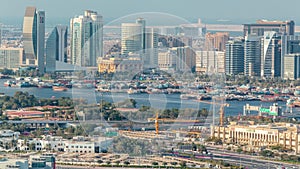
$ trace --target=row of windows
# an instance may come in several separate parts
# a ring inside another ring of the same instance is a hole
[[[87,148],[91,149],[93,147],[91,146],[70,146],[70,148]],[[69,146],[66,146],[66,148],[69,148]]]

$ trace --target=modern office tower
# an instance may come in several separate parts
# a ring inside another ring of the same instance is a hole
[[[205,50],[225,51],[225,46],[227,42],[229,39],[229,33],[227,32],[216,32],[215,34],[207,33],[205,37]]]
[[[244,36],[250,35],[263,36],[265,31],[274,31],[278,33],[280,35],[294,35],[295,31],[295,24],[293,20],[287,21],[273,21],[261,20],[257,20],[256,23],[250,24],[243,24],[244,28]]]
[[[287,54],[300,53],[300,36],[292,35],[285,35],[281,36],[281,76],[283,79],[284,75],[284,56]]]
[[[281,74],[281,54],[280,49],[281,51],[281,45],[280,43],[281,37],[277,35],[278,34],[274,31],[265,31],[264,34],[263,38],[261,40],[261,76],[264,77],[279,77]]]
[[[261,53],[260,55],[261,50],[260,37],[251,35],[245,37],[244,54],[244,75],[249,76],[260,76],[261,74]]]
[[[225,52],[215,51],[196,51],[196,72],[203,73],[224,73],[225,56]]]
[[[142,40],[141,39],[142,43],[142,49],[145,50],[146,46],[146,21],[142,18],[138,18],[136,21],[137,24],[141,24],[142,28],[142,32],[141,36]]]
[[[297,54],[286,54],[284,57],[284,79],[286,79],[295,80],[300,78],[300,55],[299,53]]]
[[[54,28],[50,34],[46,42],[46,72],[54,72],[56,69],[56,62],[63,62],[67,63],[67,41],[68,35],[67,30],[67,26],[65,26],[59,25]]]
[[[27,7],[25,13],[23,24],[23,41],[25,53],[26,60],[26,64],[29,65],[37,65],[40,73],[43,73],[45,65],[44,60],[45,38],[45,12],[43,11],[39,11],[34,7]]]
[[[0,69],[6,68],[11,69],[18,69],[22,64],[22,63],[24,56],[24,52],[23,48],[0,48]]]
[[[97,57],[102,57],[103,53],[103,19],[101,15],[94,11],[86,10],[83,15],[78,16],[71,19],[70,24],[70,30],[71,38],[70,42],[71,48],[70,52],[71,58],[71,62],[72,64],[84,67],[95,66],[97,65]]]
[[[145,43],[144,60],[144,66],[149,68],[153,68],[158,67],[158,29],[154,28],[148,28],[146,29],[145,38]]]
[[[244,73],[244,42],[240,40],[235,40],[231,41],[228,41],[227,45],[226,43],[225,66],[225,73],[229,75],[237,75],[243,73]]]
[[[125,55],[131,52],[134,53],[143,53],[143,25],[139,23],[122,23],[121,29],[121,54]]]
[[[176,52],[176,71],[180,71],[184,72],[186,71],[190,71],[194,72],[196,67],[196,55],[194,51],[191,47],[186,46],[184,47],[175,47],[170,49],[172,52]]]

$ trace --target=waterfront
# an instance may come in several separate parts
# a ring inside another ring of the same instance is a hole
[[[30,88],[6,87],[3,85],[6,80],[1,78],[0,83],[0,92],[10,96],[13,96],[15,92],[20,91],[27,92],[39,98],[49,98],[53,97],[59,98],[59,97],[82,98],[87,99],[89,103],[98,103],[102,99],[109,102],[118,102],[122,101],[126,99],[135,99],[137,103],[137,107],[141,107],[142,105],[149,106],[159,109],[170,109],[174,108],[183,109],[187,108],[200,109],[205,108],[211,110],[213,109],[211,105],[204,103],[200,103],[194,100],[186,100],[180,99],[180,94],[152,94],[142,93],[138,94],[116,93],[102,93],[98,92],[93,89],[83,89],[73,88],[63,92],[59,91],[54,91],[50,88],[35,88],[37,87]],[[236,116],[243,113],[243,106],[248,103],[254,106],[262,106],[267,107],[271,106],[274,102],[249,101],[227,101],[230,107],[225,107],[225,115],[227,116],[231,115]],[[278,105],[281,106],[283,111],[287,110],[286,109],[286,102],[278,101]],[[300,112],[300,108],[293,108],[293,112]],[[217,105],[217,109],[219,108]]]

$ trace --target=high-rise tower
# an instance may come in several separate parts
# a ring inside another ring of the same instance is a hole
[[[246,36],[245,40],[244,53],[244,75],[249,76],[260,76],[261,74],[261,56],[260,52],[261,50],[260,37],[256,36],[254,36],[248,35],[250,36]]]
[[[46,70],[47,72],[51,72],[55,71],[56,67],[56,61],[63,62],[67,63],[67,26],[64,26],[60,25],[58,26],[57,26],[53,29],[48,38],[46,44]]]
[[[25,13],[23,24],[23,41],[25,53],[26,60],[26,64],[33,65],[37,65],[40,73],[43,73],[45,65],[44,60],[45,38],[45,12],[43,11],[39,11],[34,7],[27,7]]]
[[[231,40],[233,41],[228,41],[228,43],[226,45],[225,64],[225,73],[231,75],[236,75],[244,72],[244,42],[240,40]]]
[[[262,44],[261,55],[261,76],[264,77],[279,77],[281,73],[281,54],[280,49],[281,51],[280,38],[275,31],[265,31],[262,39],[261,46]]]
[[[103,20],[101,15],[94,11],[86,10],[84,14],[80,16],[72,18],[70,22],[71,45],[71,51],[70,49],[71,57],[71,63],[80,66],[97,66],[97,57],[102,57],[103,53]]]
[[[135,53],[139,52],[138,53],[142,54],[144,53],[143,46],[143,25],[140,23],[122,23],[121,42],[121,52],[124,56],[125,55],[131,52]]]

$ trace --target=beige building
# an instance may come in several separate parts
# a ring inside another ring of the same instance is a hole
[[[141,71],[143,68],[143,64],[141,59],[136,57],[120,58],[122,57],[112,57],[108,56],[106,57],[99,57],[97,63],[98,61],[98,71],[101,73],[105,73],[103,72],[110,73],[120,72],[137,71]]]
[[[224,143],[228,143],[242,145],[248,145],[248,147],[252,149],[259,148],[264,146],[267,147],[280,145],[288,149],[292,149],[295,153],[300,154],[300,126],[295,124],[285,123],[276,123],[265,125],[240,125],[233,123],[230,125],[222,127],[218,126],[215,126],[211,133],[211,135],[217,138],[221,138]]]
[[[288,54],[284,56],[284,79],[297,80],[299,77],[300,79],[300,54]]]
[[[196,56],[195,52],[192,48],[188,46],[183,46],[185,47],[174,47],[170,49],[170,51],[176,53],[176,71],[194,71],[194,70],[196,66]]]
[[[229,33],[227,32],[216,32],[215,34],[207,33],[205,37],[205,50],[223,51],[227,50],[226,49],[226,43],[228,42],[229,38]]]
[[[0,48],[0,67],[1,69],[5,68],[10,69],[17,69],[22,65],[22,61],[24,56],[24,50],[21,48]]]
[[[166,71],[175,71],[176,65],[176,52],[168,50],[166,51],[160,51],[158,54],[158,66],[161,70]]]
[[[225,52],[215,51],[196,51],[196,72],[203,73],[218,73],[224,73],[225,71]]]

